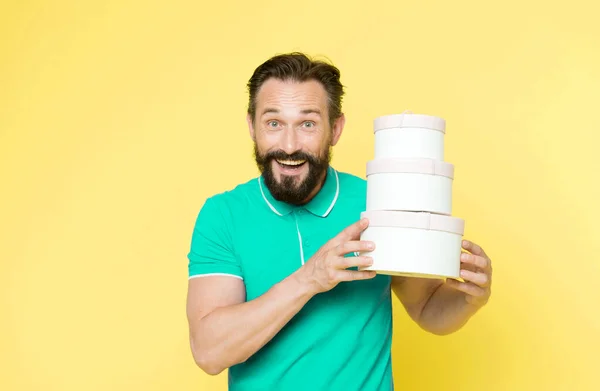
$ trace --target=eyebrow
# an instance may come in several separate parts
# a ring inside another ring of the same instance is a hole
[[[314,113],[320,116],[321,112],[319,109],[310,108],[309,109],[305,109],[300,112],[303,114],[307,114]]]
[[[321,115],[321,111],[319,109],[313,108],[310,108],[301,110],[302,115],[303,114],[314,114]],[[261,115],[270,114],[268,113],[278,114],[280,110],[273,108],[266,108],[262,113]]]

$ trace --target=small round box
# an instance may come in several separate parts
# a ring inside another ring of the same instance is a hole
[[[375,153],[375,159],[386,158],[426,158],[443,161],[444,157],[445,120],[438,117],[420,114],[412,114],[404,113],[377,117],[374,121]]]

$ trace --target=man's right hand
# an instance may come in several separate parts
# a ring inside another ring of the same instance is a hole
[[[347,227],[336,236],[323,245],[296,273],[300,283],[308,285],[309,290],[315,294],[331,290],[342,281],[349,281],[370,279],[376,276],[376,271],[365,271],[345,270],[351,267],[369,267],[372,263],[372,258],[368,256],[344,257],[347,253],[372,251],[375,245],[372,241],[359,241],[361,233],[368,227],[368,219],[362,219]]]

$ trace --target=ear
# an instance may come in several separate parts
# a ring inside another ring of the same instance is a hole
[[[247,114],[247,122],[250,136],[253,141],[257,141],[255,139],[255,130],[254,128],[252,119],[250,114]]]
[[[340,138],[345,124],[345,115],[342,113],[338,119],[334,122],[333,129],[332,128],[333,136],[331,142],[332,146],[336,145]]]

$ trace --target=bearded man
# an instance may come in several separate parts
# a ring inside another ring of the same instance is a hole
[[[359,254],[373,250],[375,243],[359,240],[369,223],[359,216],[366,208],[366,181],[349,173],[339,172],[330,165],[331,149],[339,142],[345,123],[341,102],[344,91],[339,70],[329,63],[313,60],[303,53],[289,53],[272,57],[256,68],[248,83],[249,97],[247,123],[260,176],[206,199],[196,220],[189,251],[187,312],[191,350],[196,364],[208,374],[215,375],[228,370],[229,390],[279,390],[376,391],[394,389],[391,360],[392,324],[392,292],[396,295],[411,318],[427,332],[443,335],[459,330],[487,301],[490,295],[491,262],[479,245],[465,240],[461,257],[461,281],[383,275],[357,269],[372,264],[372,258]]]

